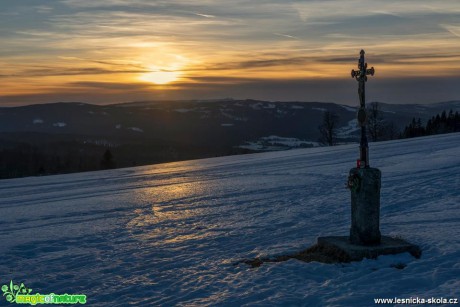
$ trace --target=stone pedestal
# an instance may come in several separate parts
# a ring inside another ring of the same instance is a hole
[[[380,222],[380,199],[381,173],[379,169],[373,168],[352,168],[349,173],[352,181],[351,192],[351,218],[350,243],[358,245],[375,245],[381,243]]]
[[[342,262],[355,261],[359,261],[365,258],[376,258],[380,255],[396,254],[400,253],[407,252],[417,258],[421,257],[422,252],[420,248],[402,239],[381,236],[380,229],[380,199],[381,173],[379,169],[366,167],[368,168],[352,168],[349,173],[348,186],[351,191],[351,227],[349,236],[338,236],[318,237],[317,246],[328,253],[340,258]]]

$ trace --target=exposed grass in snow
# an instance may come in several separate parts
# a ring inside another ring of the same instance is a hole
[[[272,258],[262,258],[258,257],[253,259],[247,259],[236,262],[235,265],[242,263],[247,264],[254,268],[259,267],[264,263],[273,262],[280,262],[287,261],[291,259],[296,259],[305,262],[318,262],[330,264],[339,263],[347,263],[352,262],[350,258],[347,254],[340,250],[335,248],[330,247],[322,246],[316,244],[300,252],[288,255],[283,255]]]

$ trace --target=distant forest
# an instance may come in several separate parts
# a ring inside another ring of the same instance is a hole
[[[1,144],[0,151],[0,179],[14,178],[30,176],[38,176],[102,170],[162,163],[203,158],[249,153],[249,150],[229,147],[208,147],[178,144],[172,145],[151,142],[127,144],[119,146],[109,146],[103,147],[92,144],[85,144],[76,139],[58,142],[46,140],[48,136],[37,135],[38,139],[44,139],[43,142],[19,142],[3,139],[0,133]]]
[[[451,109],[448,114],[444,111],[440,114],[438,114],[427,121],[426,125],[423,124],[420,118],[413,118],[411,123],[407,125],[402,133],[401,138],[408,138],[431,135],[448,133],[455,132],[460,132],[460,116],[458,112],[454,114]]]

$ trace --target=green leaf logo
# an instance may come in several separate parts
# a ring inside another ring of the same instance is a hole
[[[16,296],[19,294],[29,294],[33,290],[28,288],[22,283],[19,285],[14,284],[12,280],[10,280],[9,286],[4,284],[1,288],[3,294],[8,302],[12,303],[16,302]]]

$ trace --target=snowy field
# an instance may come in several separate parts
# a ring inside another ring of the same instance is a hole
[[[279,263],[266,263],[254,269],[245,264],[233,265],[240,259],[261,256],[273,256],[301,250],[315,243],[319,235],[348,235],[350,221],[350,193],[345,187],[349,169],[355,166],[358,153],[357,145],[315,148],[209,159],[99,172],[7,180],[0,181],[0,283],[22,282],[35,293],[86,294],[89,306],[193,306],[197,305],[228,306],[374,306],[373,298],[444,297],[460,297],[460,134],[453,134],[370,144],[370,164],[382,170],[381,211],[381,234],[401,237],[423,248],[422,258],[417,260],[406,254],[347,264],[304,263],[294,259]],[[395,269],[393,264],[406,264],[405,269]],[[0,305],[6,305],[5,298],[1,298]]]

